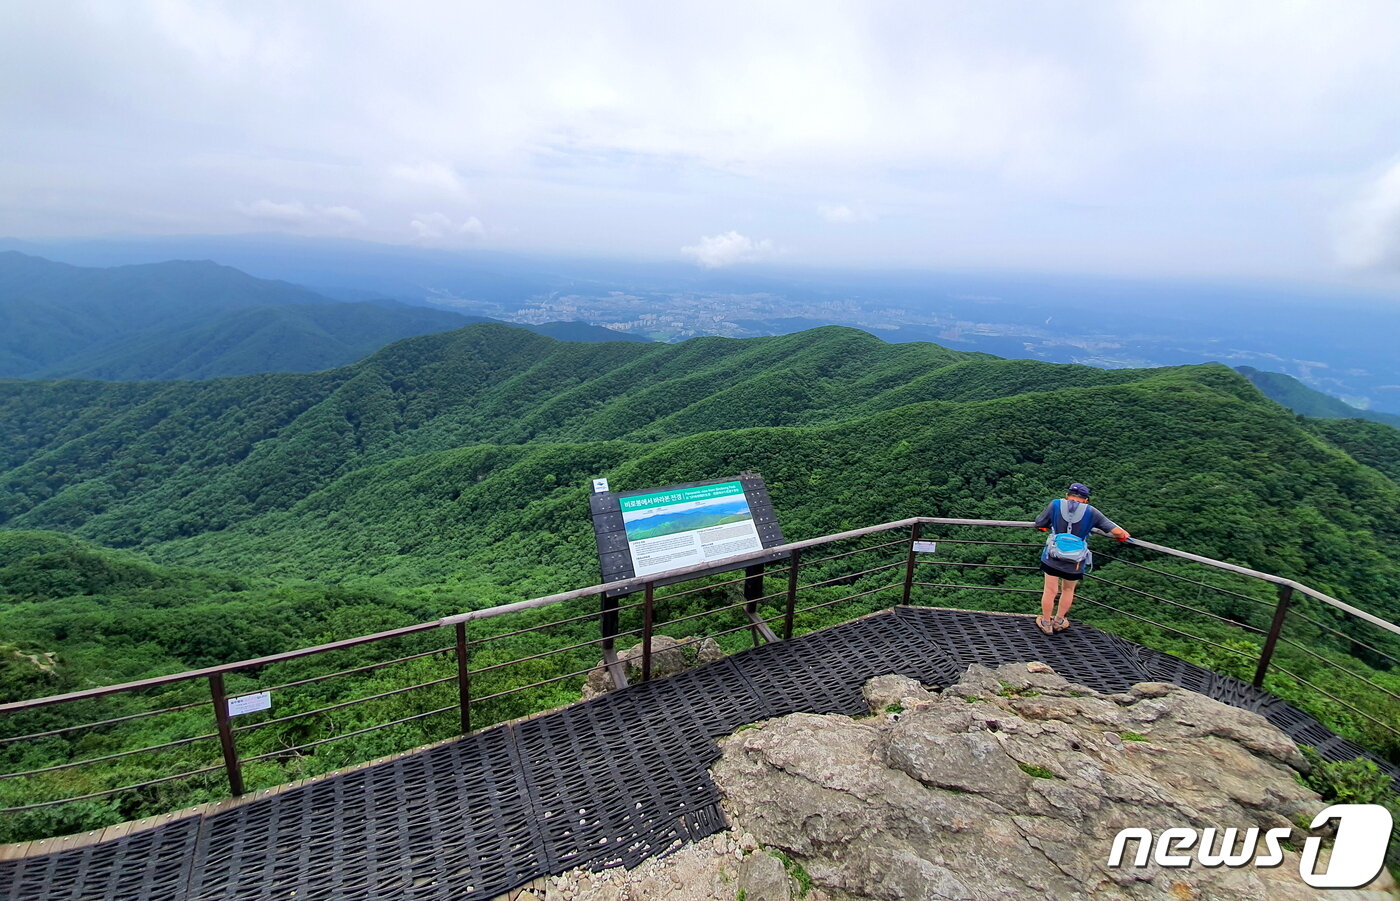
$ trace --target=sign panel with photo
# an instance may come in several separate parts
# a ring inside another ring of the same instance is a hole
[[[747,471],[736,476],[709,481],[627,491],[595,491],[589,499],[603,582],[655,577],[655,585],[669,584],[678,578],[665,575],[671,571],[714,564],[702,572],[719,572],[738,567],[759,566],[778,557],[752,558],[753,553],[785,544],[782,532],[761,475]],[[609,590],[608,597],[629,593],[636,588]],[[750,554],[750,559],[733,564],[732,558]]]
[[[737,481],[621,497],[619,501],[635,576],[644,576],[760,550],[763,546],[742,484]]]

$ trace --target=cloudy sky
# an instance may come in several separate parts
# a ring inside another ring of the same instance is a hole
[[[53,2],[6,3],[0,24],[0,235],[23,238],[146,234],[284,232],[400,243],[679,260],[713,268],[769,260],[799,265],[966,267],[1284,278],[1400,289],[1400,4],[1392,2],[821,2],[704,3],[229,2]]]

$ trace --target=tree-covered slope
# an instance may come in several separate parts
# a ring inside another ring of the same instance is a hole
[[[1141,537],[1308,581],[1400,618],[1400,488],[1313,435],[1290,416],[1250,399],[1248,386],[1223,367],[1159,371],[1132,384],[1068,388],[975,402],[927,402],[823,425],[716,430],[655,442],[538,443],[511,447],[480,445],[401,459],[358,469],[291,506],[219,533],[154,547],[156,556],[186,564],[303,578],[388,578],[400,585],[441,582],[474,583],[487,594],[520,596],[522,572],[539,594],[597,578],[585,495],[590,478],[604,474],[618,488],[638,488],[728,475],[749,468],[764,473],[789,535],[802,538],[919,514],[1028,520],[1069,477],[1090,482],[1103,508]],[[1091,416],[1065,417],[1064,409],[1092,411]]]
[[[265,511],[287,508],[316,489],[365,464],[474,443],[516,444],[539,440],[572,441],[669,435],[845,416],[854,385],[893,373],[896,381],[968,357],[930,345],[888,345],[853,329],[827,329],[774,339],[703,339],[679,345],[559,342],[504,325],[481,323],[456,331],[401,341],[348,368],[306,375],[267,374],[199,383],[2,382],[0,391],[0,525],[69,529],[107,544],[149,543],[225,527]]]
[[[223,573],[160,565],[136,554],[104,548],[53,532],[0,531],[0,702],[134,679],[289,650],[315,642],[329,628],[337,634],[358,634],[427,618],[425,607],[371,590],[307,584],[285,585]]]
[[[306,304],[239,309],[187,326],[144,331],[70,357],[37,373],[35,377],[122,380],[206,379],[266,372],[312,372],[351,364],[395,340],[463,327],[475,318],[428,308],[362,302]]]
[[[310,372],[348,365],[396,340],[460,327],[485,318],[386,301],[339,303],[292,284],[255,278],[237,270],[209,262],[181,261],[111,268],[81,268],[12,252],[0,253],[0,377],[141,380],[205,379],[265,372]],[[642,342],[647,340],[579,322],[553,322],[520,327],[564,340]]]
[[[1235,368],[1245,376],[1269,398],[1298,414],[1315,418],[1342,419],[1363,419],[1387,424],[1393,427],[1400,427],[1400,415],[1390,414],[1355,408],[1335,397],[1308,387],[1293,377],[1281,373],[1262,371],[1245,366]]]
[[[1352,419],[1348,420],[1318,419],[1309,423],[1314,430],[1358,461],[1377,470],[1400,484],[1400,429],[1379,423]]]
[[[564,341],[590,343],[610,341],[623,341],[639,343],[650,343],[651,339],[644,336],[634,335],[600,326],[593,325],[579,321],[557,321],[538,324],[523,324],[518,326],[542,335]]]
[[[692,462],[680,450],[675,464],[637,485],[693,480],[751,468],[773,475],[796,463],[832,491],[793,498],[791,509],[841,511],[809,522],[814,531],[935,510],[967,515],[993,504],[1001,517],[1036,500],[1068,475],[1106,479],[1127,505],[1177,485],[1148,531],[1197,543],[1224,519],[1234,536],[1207,549],[1259,566],[1271,561],[1293,573],[1306,565],[1268,537],[1281,521],[1307,520],[1317,508],[1339,529],[1394,536],[1393,518],[1373,512],[1393,500],[1393,486],[1317,438],[1224,367],[1108,371],[968,355],[925,344],[888,345],[860,331],[832,327],[770,339],[696,339],[677,345],[563,343],[493,323],[398,342],[352,367],[306,375],[261,375],[196,383],[0,382],[1,521],[12,528],[59,528],[108,545],[149,545],[218,532],[198,543],[204,563],[284,568],[281,557],[244,553],[246,535],[266,534],[273,549],[295,547],[301,577],[336,578],[387,572],[403,546],[438,541],[436,530],[355,552],[330,550],[396,525],[395,506],[338,537],[328,518],[371,508],[364,493],[326,507],[322,491],[337,496],[368,479],[380,479],[369,493],[393,504],[403,499],[392,485],[415,483],[414,467],[436,468],[444,451],[521,460],[554,469],[524,481],[573,492],[592,475],[710,441],[714,451]],[[515,491],[498,489],[492,467],[441,481],[491,515],[474,519],[477,536],[522,515]],[[764,459],[748,459],[753,428],[779,428]],[[899,475],[912,487],[900,492],[846,487]],[[818,466],[806,458],[811,446],[851,449]],[[936,482],[954,493],[934,491],[922,480],[942,471],[964,475]],[[1239,487],[1277,470],[1280,476],[1247,494]],[[1233,499],[1226,509],[1196,522],[1218,497]],[[307,522],[297,520],[305,508],[322,511]],[[291,516],[283,528],[270,513]],[[398,579],[412,581],[415,562]]]
[[[88,268],[71,266],[13,252],[0,252],[0,376],[30,376],[73,356],[140,332],[187,325],[238,309],[275,305],[326,303],[326,298],[288,283],[258,279],[231,268],[208,262],[181,261],[109,268]]]

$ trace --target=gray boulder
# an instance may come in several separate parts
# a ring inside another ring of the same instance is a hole
[[[1325,805],[1294,777],[1304,763],[1290,739],[1262,717],[1166,684],[1145,684],[1113,697],[1067,681],[1042,663],[997,667],[972,666],[958,683],[936,694],[903,677],[879,677],[865,686],[865,697],[875,713],[897,704],[902,714],[859,720],[837,715],[791,714],[721,739],[722,756],[712,769],[733,827],[798,859],[821,891],[846,899],[1163,898],[1311,898],[1316,893],[1298,878],[1296,853],[1276,868],[1107,867],[1113,837],[1124,827],[1285,828]],[[1333,892],[1331,899],[1374,897],[1365,893]]]
[[[693,666],[708,663],[723,658],[725,654],[714,639],[707,637],[698,641],[692,638],[678,639],[662,635],[655,635],[652,640],[651,675],[653,679],[675,675]],[[615,686],[611,674],[601,660],[587,675],[582,692],[582,700],[588,700],[614,690]],[[640,642],[634,646],[618,652],[618,660],[624,667],[629,684],[642,680],[643,648]]]

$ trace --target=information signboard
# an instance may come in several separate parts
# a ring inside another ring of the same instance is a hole
[[[639,577],[661,576],[657,584],[665,584],[665,572],[701,564],[716,564],[705,572],[724,571],[724,560],[785,543],[761,476],[745,472],[738,476],[711,481],[624,492],[598,492],[590,497],[603,581],[610,582]]]
[[[735,481],[621,497],[620,504],[635,576],[645,576],[760,550],[762,546],[742,483]]]

